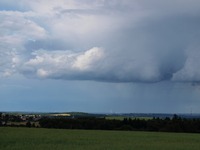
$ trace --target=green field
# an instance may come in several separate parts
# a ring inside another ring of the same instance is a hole
[[[117,116],[106,116],[105,118],[109,120],[121,120],[121,121],[125,119],[125,118],[127,119],[131,118],[129,119],[134,119],[147,120],[154,118],[152,117],[131,117]]]
[[[30,128],[20,128],[0,127],[0,150],[62,150],[199,150],[200,146],[200,134],[171,133],[147,132],[139,132],[117,131],[102,131],[80,130],[70,130],[52,129]]]

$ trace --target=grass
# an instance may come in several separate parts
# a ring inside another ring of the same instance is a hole
[[[120,121],[125,120],[123,119],[127,117],[120,116],[107,116],[106,119],[111,120],[115,120],[113,119],[118,120],[122,120]]]
[[[115,120],[113,119],[117,120],[121,120],[121,121],[125,119],[123,118],[127,118],[128,120],[128,118],[135,119],[145,120],[149,120],[153,118],[151,117],[131,117],[117,116],[106,116],[106,119],[111,120]]]
[[[171,133],[151,132],[138,132],[116,131],[102,131],[80,130],[71,130],[53,129],[31,128],[18,128],[0,127],[0,150],[42,150],[46,149],[51,150],[63,150],[67,149],[71,150],[132,150],[130,149],[139,150],[172,150],[199,150],[200,144],[200,134]]]

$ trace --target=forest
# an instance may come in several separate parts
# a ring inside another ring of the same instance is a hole
[[[135,119],[129,118],[125,118],[122,120],[118,120],[114,119],[110,120],[103,117],[104,118],[87,117],[83,117],[70,119],[64,118],[41,118],[39,122],[41,128],[50,128],[71,129],[80,129],[101,130],[114,130],[145,131],[152,131],[173,132],[200,133],[200,119],[196,118],[190,119],[182,118],[177,115],[175,115],[171,118],[167,117],[163,119],[159,118],[146,119],[134,118]]]
[[[75,129],[98,130],[115,130],[138,131],[148,131],[171,132],[175,132],[196,133],[200,133],[200,118],[186,118],[176,115],[176,114],[171,117],[164,117],[166,118],[160,117],[146,118],[134,117],[136,118],[127,117],[120,119],[108,119],[107,117],[100,115],[94,116],[96,115],[90,116],[85,114],[74,116],[57,116],[25,115],[18,115],[4,114],[0,113],[0,126],[23,127],[31,127],[46,128],[69,129]]]

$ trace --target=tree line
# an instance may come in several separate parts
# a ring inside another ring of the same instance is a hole
[[[158,118],[160,117],[150,119],[132,118],[125,118],[122,120],[112,119],[106,119],[106,117],[93,116],[65,117],[41,117],[38,121],[37,119],[37,124],[40,123],[36,127],[35,123],[36,123],[32,117],[27,117],[25,123],[26,121],[26,124],[7,124],[7,122],[24,122],[19,116],[5,114],[7,115],[2,115],[2,113],[0,113],[0,126],[15,126],[34,127],[49,128],[70,129],[74,129],[107,130],[119,130],[140,131],[153,131],[174,132],[181,132],[200,133],[200,118],[183,118],[176,115],[170,118],[168,117],[164,118]]]
[[[133,118],[135,119],[129,118],[125,118],[122,120],[118,120],[112,119],[114,120],[109,120],[103,117],[103,118],[88,117],[74,118],[48,118],[48,117],[40,119],[39,123],[41,128],[50,128],[71,129],[80,129],[101,130],[116,130],[147,131],[152,131],[173,132],[185,132],[196,133],[200,133],[200,119],[188,119],[182,118],[176,115],[175,115],[171,118],[166,117],[165,119],[157,118],[150,119],[144,120],[146,119]]]

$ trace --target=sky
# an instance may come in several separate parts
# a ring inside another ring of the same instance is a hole
[[[0,0],[0,111],[23,111],[46,112],[64,112],[75,111],[101,113],[200,113],[200,9],[200,0],[194,0],[88,0]]]

